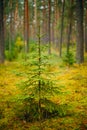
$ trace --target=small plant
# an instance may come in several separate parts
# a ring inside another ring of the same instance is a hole
[[[74,61],[74,57],[72,53],[73,52],[69,52],[66,54],[65,55],[63,59],[63,62],[70,67],[70,66],[74,64],[75,60]]]

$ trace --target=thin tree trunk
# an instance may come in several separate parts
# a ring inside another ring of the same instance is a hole
[[[54,22],[52,22],[51,33],[51,40],[54,46],[55,41],[54,43]]]
[[[39,57],[38,61],[39,59],[39,64],[38,68],[39,72],[38,74],[39,78],[38,82],[38,86],[39,90],[38,88],[39,92],[38,94],[39,98],[38,105],[39,119],[40,126],[40,130],[42,130],[41,121],[41,79],[40,81],[41,75],[41,42],[40,29],[40,24],[38,27],[39,30],[38,35],[39,33],[38,40],[38,53]]]
[[[47,12],[49,12],[48,25],[48,34],[49,44],[49,48],[48,53],[51,54],[51,26],[50,28],[51,20],[51,0],[49,0],[48,3],[48,7],[49,11]]]
[[[83,62],[84,62],[84,42],[83,29],[83,0],[78,1],[80,0],[76,0],[76,11],[77,25],[77,29],[76,27],[77,33],[77,39],[76,52],[76,60],[78,64],[79,62],[79,64]]]
[[[42,32],[44,35],[43,39],[43,43],[46,43],[47,41],[47,29],[48,31],[47,26],[47,11],[45,5],[46,5],[46,1],[43,0],[43,28]]]
[[[71,37],[72,25],[73,24],[69,23],[68,31],[68,35],[67,44],[67,55],[69,53],[70,49],[70,41]]]
[[[18,17],[19,19],[18,8],[18,2],[17,0],[16,5],[14,12],[14,23],[13,21],[14,25],[14,37],[15,37],[18,30],[18,19],[19,21]]]
[[[62,45],[63,37],[63,33],[64,21],[64,12],[65,4],[65,0],[63,0],[62,9],[61,24],[61,29],[60,38],[60,42],[59,55],[61,58],[62,54]]]
[[[4,45],[6,43],[7,35],[7,27],[6,29],[7,25],[6,27],[7,20],[7,16],[4,12]],[[6,1],[4,1],[4,10],[6,7]]]
[[[87,52],[87,10],[86,8],[86,12],[85,21],[85,52]]]
[[[29,11],[28,4],[28,0],[24,0],[24,37],[25,49],[25,53],[28,53],[29,51]]]
[[[0,64],[3,63],[4,63],[4,58],[5,60],[4,56],[4,52],[5,50],[4,45],[5,47],[4,42],[4,0],[0,0]]]
[[[34,11],[34,29],[35,33],[34,38],[37,38],[35,37],[37,33],[37,2],[38,1],[34,0],[34,6],[35,4]]]
[[[72,22],[73,12],[72,8],[73,2],[73,0],[71,0],[70,3],[69,18],[69,24],[68,29],[68,33],[67,46],[67,53],[69,53],[70,47],[70,43],[72,30]]]
[[[10,54],[12,50],[12,46],[13,36],[13,26],[12,23],[13,25],[12,18],[12,12],[13,14],[12,9],[13,3],[12,5],[12,0],[10,0],[10,10],[11,8],[10,15],[10,23],[9,36],[9,50]]]
[[[59,17],[58,2],[58,0],[55,0],[54,3],[54,18],[55,30],[55,34],[54,32],[55,36],[55,41],[54,39],[55,43],[55,47],[58,48],[59,48],[58,39],[58,32],[57,25]]]

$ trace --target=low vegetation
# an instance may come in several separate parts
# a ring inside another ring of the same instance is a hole
[[[38,104],[36,99],[35,97],[33,101],[31,97],[31,99],[26,97],[26,101],[24,102],[23,96],[21,97],[17,95],[22,95],[24,94],[22,89],[19,89],[23,86],[18,87],[20,83],[20,81],[22,81],[26,80],[26,72],[25,75],[23,74],[29,67],[30,71],[33,67],[31,66],[28,67],[20,62],[17,61],[7,62],[3,65],[0,65],[0,116],[0,130],[29,130],[39,130],[41,126],[41,129],[44,130],[86,130],[87,128],[87,77],[87,62],[84,63],[80,65],[75,64],[75,63],[71,66],[69,67],[65,65],[61,65],[63,64],[62,61],[60,66],[57,62],[55,66],[49,66],[50,73],[51,72],[55,74],[56,75],[52,77],[52,80],[55,80],[59,90],[60,90],[60,93],[56,94],[55,93],[53,97],[52,96],[50,92],[50,104],[52,105],[41,104],[43,109],[43,115],[41,121],[41,125],[40,127],[40,122],[38,119]],[[29,88],[25,90],[25,92],[29,92],[31,94],[30,90]],[[55,109],[51,108],[54,104]],[[54,58],[52,59],[51,57],[51,60],[55,60]],[[43,99],[48,103],[47,100]],[[46,105],[45,107],[43,106]]]

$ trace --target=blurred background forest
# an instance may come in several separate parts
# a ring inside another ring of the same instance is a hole
[[[37,35],[40,25],[40,32],[42,36],[42,40],[41,43],[44,44],[48,44],[48,53],[51,54],[52,50],[53,49],[61,57],[63,53],[62,48],[65,47],[65,52],[68,53],[73,50],[70,48],[74,48],[75,55],[76,61],[77,63],[81,63],[84,62],[84,52],[87,52],[87,24],[87,1],[85,0],[81,1],[77,0],[66,0],[68,1],[62,0],[40,0],[42,1],[36,0],[25,0],[23,1],[17,0],[11,1],[13,0],[1,0],[0,3],[0,63],[4,62],[5,58],[9,59],[13,59],[17,57],[17,53],[24,49],[25,53],[30,52],[31,46],[37,39]]]

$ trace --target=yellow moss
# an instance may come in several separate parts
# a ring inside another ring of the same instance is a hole
[[[55,119],[53,119],[51,125],[47,119],[46,125],[48,125],[43,129],[50,130],[56,130],[57,126],[58,126],[59,129],[63,129],[64,127],[64,126],[70,129],[70,128],[73,124],[73,128],[76,128],[78,124],[80,124],[82,119],[84,118],[84,121],[87,115],[87,111],[86,113],[87,107],[87,69],[87,63],[83,63],[85,64],[79,65],[75,64],[73,67],[69,68],[65,68],[63,69],[58,67],[52,68],[51,67],[49,68],[51,72],[55,73],[59,72],[57,73],[55,78],[53,79],[58,81],[57,84],[58,87],[61,87],[61,89],[63,93],[53,97],[51,100],[58,104],[58,105],[65,104],[72,106],[69,111],[71,113],[77,114],[76,116],[72,115],[71,116],[73,117],[67,117]],[[25,68],[17,62],[5,62],[5,65],[1,66],[0,67],[0,103],[0,108],[2,108],[4,110],[6,118],[1,121],[2,123],[7,121],[7,117],[8,117],[10,113],[11,118],[14,114],[11,108],[7,108],[7,105],[9,101],[10,97],[12,97],[17,94],[21,92],[20,91],[16,86],[16,82],[17,83],[21,80],[26,79],[26,77],[22,77],[18,76],[14,73],[16,70],[21,71],[27,71],[26,68]],[[50,126],[54,126],[51,128],[52,127],[47,128],[47,126]],[[28,125],[29,126],[31,124],[26,123],[26,125]],[[24,124],[19,123],[22,124],[18,126],[20,126]],[[60,86],[65,86],[63,87]],[[19,129],[18,127],[17,130]],[[62,122],[62,126],[61,124]]]

